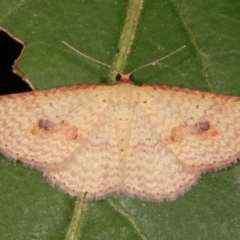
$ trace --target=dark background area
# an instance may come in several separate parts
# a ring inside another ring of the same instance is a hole
[[[8,94],[13,93],[29,91],[31,90],[29,86],[17,75],[13,73],[12,68],[12,66],[14,62],[19,56],[23,48],[23,47],[20,43],[16,41],[3,31],[0,31],[0,95]]]

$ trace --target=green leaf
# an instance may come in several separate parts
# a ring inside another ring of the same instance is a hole
[[[175,201],[158,203],[134,199],[124,196],[117,196],[101,201],[82,204],[61,191],[56,187],[52,187],[42,173],[25,167],[20,162],[14,163],[1,156],[0,165],[0,235],[2,239],[48,239],[65,239],[71,220],[78,209],[80,213],[77,223],[79,228],[78,239],[185,239],[238,239],[240,234],[239,201],[240,165],[236,164],[224,170],[205,174],[194,187]],[[153,66],[143,69],[135,74],[136,83],[149,83],[166,84],[240,96],[240,45],[239,19],[240,3],[234,0],[184,1],[171,0],[167,1],[149,0],[144,2],[136,32],[131,32],[134,40],[125,68],[127,72],[170,53],[183,45],[187,45],[184,50]],[[24,0],[18,1],[0,1],[0,25],[8,29],[11,33],[25,42],[27,46],[18,67],[37,89],[42,89],[73,84],[107,82],[109,70],[77,55],[60,42],[63,40],[86,54],[111,65],[118,51],[118,45],[128,8],[128,1],[124,0],[67,1],[43,0],[28,1]]]

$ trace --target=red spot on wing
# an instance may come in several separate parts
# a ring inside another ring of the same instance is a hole
[[[183,142],[187,139],[191,137],[193,137],[198,139],[205,140],[214,137],[218,135],[218,131],[216,127],[212,126],[208,121],[200,121],[195,124],[191,125],[186,124],[181,124],[175,127],[170,130],[170,134],[165,140],[166,142],[170,144],[173,143],[178,143]]]
[[[58,134],[61,139],[65,139],[69,141],[81,142],[83,138],[79,132],[78,127],[72,124],[65,121],[61,121],[60,123],[55,123],[52,121],[48,119],[39,119],[38,123],[34,123],[31,129],[31,134],[43,139],[44,138],[48,138],[55,134]]]

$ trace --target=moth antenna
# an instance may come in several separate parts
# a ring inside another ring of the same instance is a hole
[[[185,45],[183,46],[169,54],[161,58],[149,63],[144,65],[137,68],[132,71],[131,70],[131,74],[132,74],[137,71],[143,68],[147,67],[151,65],[153,65],[158,62],[165,59],[174,54],[180,51],[187,46],[185,46]]]
[[[62,42],[62,43],[69,47],[71,49],[76,52],[82,56],[91,60],[99,64],[114,70],[118,73],[120,74],[120,72],[118,70],[111,66],[105,63],[99,61],[79,51],[67,43],[63,41]]]

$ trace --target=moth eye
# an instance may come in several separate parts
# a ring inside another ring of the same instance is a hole
[[[131,74],[129,77],[129,78],[132,82],[134,80],[134,76]]]
[[[121,79],[121,75],[118,73],[115,78],[116,81],[119,81]]]

